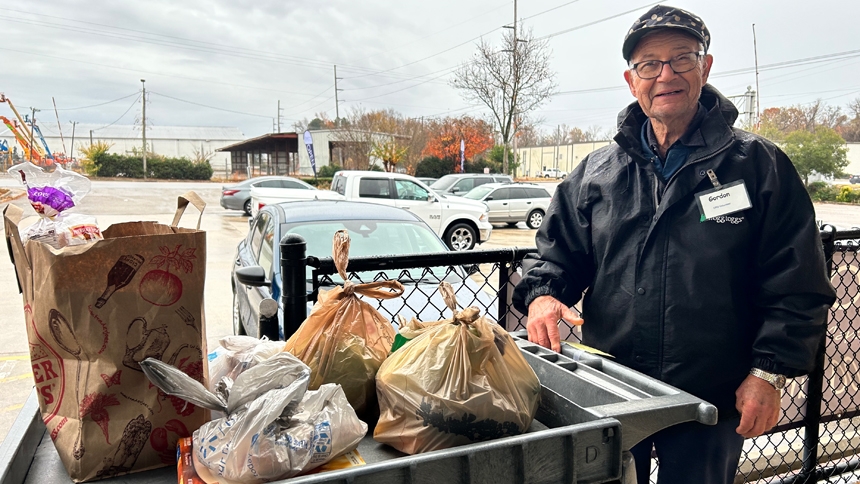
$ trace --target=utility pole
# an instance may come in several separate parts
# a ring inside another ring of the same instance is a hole
[[[72,127],[71,148],[71,152],[70,161],[74,163],[74,148],[75,128],[77,123],[78,125],[78,122],[72,122]],[[92,133],[92,131],[89,132]]]
[[[334,91],[336,112],[335,127],[339,126],[339,105],[338,92],[343,90],[338,88],[338,80],[342,80],[344,78],[339,78],[337,75],[336,65],[334,65]]]
[[[31,111],[30,124],[31,128],[30,131],[30,157],[29,161],[32,162],[33,150],[35,146],[34,141],[34,128],[36,121],[35,113],[41,111],[31,106]]]
[[[140,79],[142,86],[142,131],[143,149],[142,153],[143,169],[143,177],[145,181],[147,177],[147,165],[146,156],[147,152],[146,143],[146,98],[145,83],[145,79]]]
[[[280,106],[280,100],[278,100],[277,117],[277,133],[281,133],[281,113],[282,109]]]
[[[755,70],[756,76],[756,127],[758,127],[760,123],[760,98],[759,75],[758,64],[756,35],[755,30],[755,25],[753,22],[752,26],[754,41]]]
[[[517,96],[519,88],[518,80],[519,74],[519,68],[517,50],[518,52],[518,45],[522,40],[518,39],[517,16],[517,0],[514,0],[514,15],[513,26],[504,26],[504,28],[513,28],[513,40],[511,49],[505,49],[504,52],[511,52],[512,55],[513,77],[512,99],[510,104],[511,108],[511,116],[514,127],[512,135],[515,145],[515,140],[517,125]],[[509,174],[508,147],[507,140],[504,140],[503,159],[503,174]]]
[[[556,150],[554,164],[554,168],[558,169],[558,159],[559,161],[561,155],[560,150],[560,144],[561,138],[560,129],[560,125],[557,126],[556,146]]]
[[[65,153],[66,152],[66,148],[63,135],[62,133],[62,129],[61,124],[59,120],[57,106],[56,108],[56,103],[54,97],[52,97],[52,101],[55,112],[55,115],[57,120],[59,132],[61,138],[61,142],[63,147],[63,152]]]
[[[89,135],[90,145],[94,144],[93,143],[93,130],[89,130]]]

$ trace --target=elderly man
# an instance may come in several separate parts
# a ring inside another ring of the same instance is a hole
[[[659,458],[659,483],[732,483],[745,437],[759,436],[778,422],[781,390],[786,378],[808,373],[825,330],[823,317],[836,296],[828,280],[813,206],[789,158],[769,140],[733,127],[738,113],[733,104],[707,82],[714,58],[707,53],[711,35],[700,18],[683,10],[661,5],[653,8],[635,22],[623,42],[623,56],[629,66],[623,75],[636,101],[620,113],[617,143],[591,153],[558,188],[536,238],[538,256],[526,261],[524,278],[515,290],[514,305],[528,315],[529,340],[560,351],[558,323],[583,324],[569,308],[583,297],[584,343],[612,354],[621,363],[714,403],[720,411],[720,422],[711,428],[694,422],[663,430],[634,448],[639,483],[647,483],[652,444]]]

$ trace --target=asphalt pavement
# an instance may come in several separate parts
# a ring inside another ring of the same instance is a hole
[[[172,220],[178,196],[189,190],[195,190],[207,203],[200,227],[207,232],[207,277],[205,291],[205,311],[208,345],[214,349],[220,338],[232,333],[230,273],[237,243],[247,234],[248,218],[239,212],[220,208],[219,201],[221,184],[204,182],[158,182],[94,181],[92,191],[79,206],[79,212],[97,216],[99,224],[103,229],[114,223],[142,220],[151,220],[169,224]],[[2,336],[0,347],[0,439],[4,438],[33,385],[33,377],[30,367],[22,304],[14,271],[5,249],[0,249],[0,332]],[[534,246],[534,232],[521,223],[515,229],[497,225],[490,240],[480,247],[485,248]],[[860,225],[860,206],[828,205],[816,205],[818,219],[845,228]],[[191,227],[195,224],[197,215],[191,206],[179,225]],[[36,215],[24,197],[10,202],[23,208],[27,214]],[[18,187],[16,181],[2,174],[0,178],[0,187]],[[552,192],[559,183],[548,182],[544,185]]]

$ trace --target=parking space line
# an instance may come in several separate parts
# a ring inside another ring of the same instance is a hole
[[[21,355],[0,356],[0,361],[12,361],[27,360],[31,357],[27,354],[23,354]]]
[[[28,372],[28,373],[12,376],[4,378],[0,378],[0,384],[15,381],[22,380],[30,378],[33,378],[32,372]]]
[[[13,411],[19,410],[23,408],[23,404],[18,404],[9,406],[1,408],[0,409],[0,413],[8,412]]]

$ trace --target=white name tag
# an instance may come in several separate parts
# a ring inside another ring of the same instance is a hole
[[[743,180],[739,180],[722,186],[718,189],[713,189],[701,192],[696,195],[699,208],[705,219],[709,219],[730,214],[751,208],[751,203]]]

